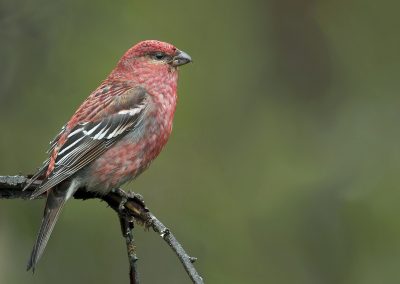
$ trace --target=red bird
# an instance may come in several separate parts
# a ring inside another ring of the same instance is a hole
[[[52,142],[49,152],[50,157],[33,177],[25,189],[40,177],[45,176],[40,186],[32,195],[32,200],[46,191],[47,200],[39,233],[26,269],[34,269],[44,250],[61,210],[68,199],[80,188],[102,194],[106,194],[142,173],[158,155],[170,136],[177,98],[178,67],[191,62],[191,57],[170,44],[153,40],[148,40],[139,43],[128,50],[119,61],[115,68],[96,90],[91,93]]]

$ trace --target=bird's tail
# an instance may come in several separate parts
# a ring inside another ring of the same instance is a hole
[[[27,270],[33,269],[31,270],[34,272],[37,263],[42,255],[47,243],[54,228],[55,224],[64,205],[68,198],[73,195],[77,189],[73,181],[66,189],[63,185],[49,190],[43,217],[42,220],[40,229],[27,266]]]

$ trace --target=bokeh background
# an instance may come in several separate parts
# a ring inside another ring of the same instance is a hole
[[[195,265],[208,283],[350,283],[355,284],[400,283],[400,207],[399,172],[400,168],[399,97],[399,4],[394,1],[353,0],[323,1],[308,0],[230,1],[108,1],[0,0],[0,175],[32,173],[46,157],[48,143],[87,95],[105,78],[121,55],[133,44],[143,39],[158,39],[170,42],[191,55],[195,63],[181,68],[179,99],[172,138],[164,151],[147,172],[126,187],[142,194],[150,208],[175,234],[190,254],[200,258]],[[0,200],[0,283],[128,283],[125,247],[114,212],[98,201],[70,201],[64,211],[35,274],[25,272],[25,267],[42,215],[43,201],[36,202]],[[175,256],[156,234],[136,228],[140,275],[143,283],[189,283],[187,276]]]

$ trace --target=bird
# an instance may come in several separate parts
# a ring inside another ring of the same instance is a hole
[[[171,44],[156,40],[144,40],[128,49],[105,80],[84,101],[50,144],[49,157],[30,180],[24,189],[28,188],[36,181],[40,180],[40,184],[29,197],[33,200],[43,194],[47,195],[44,211],[39,231],[27,265],[27,270],[35,271],[37,264],[43,253],[61,211],[66,202],[80,188],[103,195],[140,175],[159,154],[167,142],[172,130],[172,126],[177,100],[178,67],[191,62],[191,57]]]

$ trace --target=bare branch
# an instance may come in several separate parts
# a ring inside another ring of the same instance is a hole
[[[136,264],[137,260],[134,239],[131,231],[133,227],[131,223],[133,218],[137,223],[148,227],[152,227],[154,231],[160,235],[163,239],[173,250],[183,265],[193,283],[198,284],[204,283],[202,278],[196,270],[193,264],[196,258],[189,256],[174,236],[171,231],[154,216],[145,205],[140,195],[127,193],[120,189],[116,189],[104,196],[100,196],[93,192],[85,191],[84,189],[80,189],[75,193],[74,198],[83,200],[96,198],[105,201],[110,207],[116,211],[120,218],[122,232],[127,244],[128,255],[130,266],[130,275],[131,283],[139,283]],[[28,199],[31,194],[40,183],[40,181],[33,184],[27,191],[22,191],[29,178],[22,176],[0,176],[0,199]],[[122,217],[121,210],[124,212]],[[40,198],[45,196],[43,194]]]
[[[193,264],[197,259],[188,255],[172,233],[168,228],[164,225],[150,212],[148,214],[152,221],[151,221],[153,229],[164,239],[173,250],[176,254],[183,265],[186,271],[193,282],[194,283],[203,283],[203,279],[198,273],[193,265]]]
[[[129,274],[130,278],[130,284],[139,284],[139,277],[137,267],[137,263],[138,259],[136,255],[136,247],[132,231],[134,227],[134,225],[133,218],[131,218],[126,214],[122,211],[124,209],[122,209],[120,214],[119,213],[119,218],[121,226],[121,230],[123,235],[125,238],[127,247],[127,251],[130,268]]]

